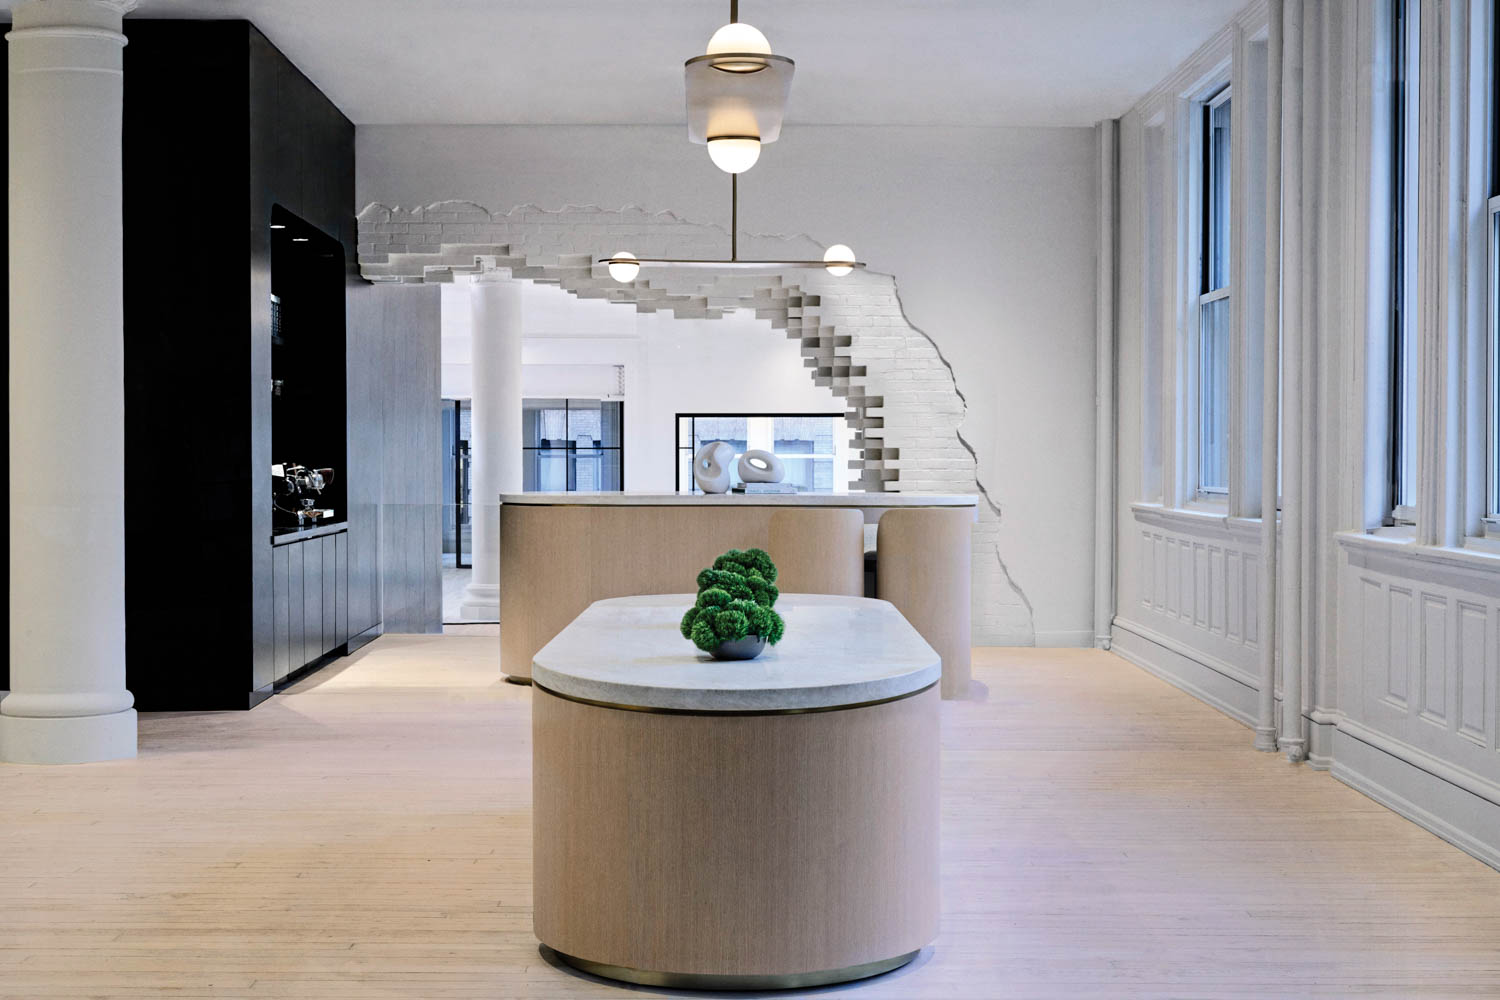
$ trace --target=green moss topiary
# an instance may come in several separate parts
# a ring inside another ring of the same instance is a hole
[[[722,643],[757,634],[774,646],[784,635],[784,620],[772,609],[780,594],[775,585],[777,570],[767,553],[759,549],[728,551],[716,559],[712,567],[704,569],[697,577],[699,591],[695,605],[684,614],[680,624],[681,634],[704,651],[712,651]]]

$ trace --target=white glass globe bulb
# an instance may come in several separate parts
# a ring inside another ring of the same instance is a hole
[[[640,267],[633,254],[623,251],[619,251],[613,254],[613,258],[608,265],[608,270],[611,277],[618,282],[627,283],[633,281],[639,273]]]
[[[715,165],[725,172],[736,174],[746,171],[756,163],[760,154],[761,144],[758,139],[747,137],[721,137],[709,139],[707,143],[708,152]]]
[[[853,270],[852,263],[855,259],[852,249],[842,244],[834,244],[827,249],[823,257],[826,269],[833,276],[843,276],[849,274]]]
[[[706,54],[712,56],[723,54],[757,54],[770,55],[772,50],[766,36],[751,25],[741,22],[732,22],[718,29],[711,38],[706,49]],[[740,73],[753,73],[765,68],[767,64],[765,59],[746,58],[738,59],[713,60],[711,64],[714,68],[725,72]]]

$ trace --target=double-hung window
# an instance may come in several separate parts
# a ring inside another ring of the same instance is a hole
[[[1417,449],[1417,335],[1416,310],[1417,256],[1414,251],[1417,234],[1418,97],[1417,92],[1417,9],[1409,0],[1394,0],[1392,32],[1392,94],[1390,342],[1390,468],[1391,520],[1398,524],[1414,523]]]
[[[1230,90],[1226,87],[1201,104],[1201,187],[1200,218],[1201,232],[1197,330],[1197,400],[1198,494],[1220,498],[1228,494],[1228,453],[1230,350],[1230,215],[1231,109]]]

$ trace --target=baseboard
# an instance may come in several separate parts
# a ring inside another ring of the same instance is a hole
[[[1250,729],[1254,727],[1258,710],[1258,692],[1228,672],[1214,667],[1206,656],[1201,659],[1187,655],[1158,640],[1152,630],[1123,619],[1116,618],[1110,650],[1157,677],[1195,697]]]
[[[383,623],[378,623],[368,629],[350,638],[347,644],[347,652],[351,653],[379,637],[383,634]]]
[[[1041,631],[1035,632],[1035,646],[1040,647],[1064,647],[1071,648],[1075,647],[1090,648],[1095,645],[1095,639],[1092,629]]]
[[[1500,805],[1464,789],[1385,750],[1339,729],[1333,736],[1333,759],[1330,772],[1335,778],[1492,867],[1500,870]]]
[[[1336,713],[1316,712],[1309,722],[1309,766],[1330,771],[1332,776],[1488,865],[1500,870],[1500,789],[1486,779],[1461,771],[1416,749],[1370,731]],[[1215,667],[1213,658],[1192,652],[1145,626],[1116,618],[1110,648],[1121,657],[1253,729],[1258,705],[1257,690],[1236,678],[1226,664]]]

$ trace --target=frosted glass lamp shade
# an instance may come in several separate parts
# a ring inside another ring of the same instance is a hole
[[[855,259],[852,249],[845,245],[835,244],[827,249],[823,257],[826,269],[832,276],[843,276],[849,274],[853,270]]]
[[[612,257],[610,262],[607,266],[611,278],[622,283],[627,283],[633,281],[639,273],[640,265],[636,262],[633,254],[623,251],[617,251]]]
[[[724,171],[733,174],[744,172],[756,163],[760,154],[761,142],[756,138],[743,136],[711,137],[707,144],[709,154],[715,165]]]
[[[722,55],[703,55],[687,60],[684,67],[685,94],[689,141],[699,144],[708,143],[712,138],[727,136],[756,137],[762,144],[776,141],[780,131],[794,70],[794,63],[788,57],[767,53],[735,53],[740,59],[727,59]],[[765,63],[757,71],[748,71],[716,68],[715,60],[727,66],[747,66],[751,60]]]

